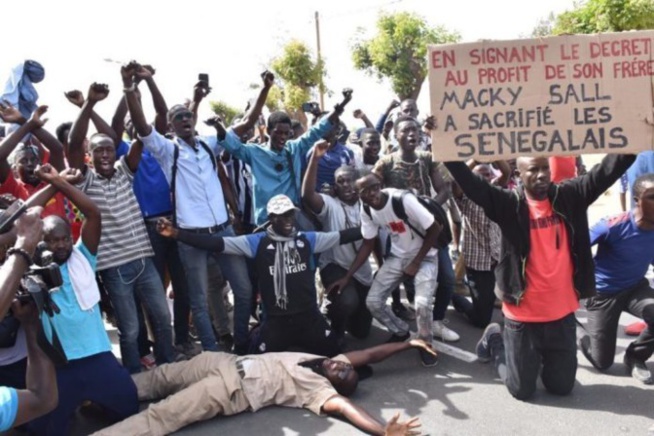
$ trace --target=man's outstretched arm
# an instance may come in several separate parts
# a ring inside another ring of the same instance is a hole
[[[369,434],[375,435],[400,436],[406,435],[407,436],[421,434],[415,430],[420,426],[417,417],[404,422],[398,422],[398,414],[386,424],[370,415],[367,411],[343,396],[337,395],[328,400],[322,407],[323,412],[333,416],[342,417],[361,430]]]
[[[344,355],[354,367],[360,367],[365,365],[377,363],[382,361],[397,353],[413,348],[418,348],[423,349],[435,355],[436,354],[430,344],[421,339],[413,339],[406,342],[391,343],[383,344],[373,347],[361,350],[352,351],[344,354]]]

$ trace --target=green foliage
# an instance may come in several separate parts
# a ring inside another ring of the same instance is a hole
[[[231,125],[233,121],[237,116],[243,114],[240,110],[222,101],[210,101],[210,106],[212,111],[217,115],[222,116],[226,126]]]
[[[301,108],[302,104],[311,98],[311,90],[322,85],[322,80],[325,75],[325,71],[323,62],[314,61],[310,51],[306,44],[297,40],[293,40],[284,46],[282,54],[271,61],[271,69],[282,82],[283,88],[281,96],[277,99],[282,101],[286,110],[291,111]]]
[[[588,0],[575,4],[575,9],[559,14],[553,22],[551,33],[555,35],[564,33],[581,34],[587,34],[605,32],[617,32],[631,30],[637,30],[654,29],[654,0]]]
[[[381,79],[385,77],[389,79],[393,90],[401,99],[418,97],[423,82],[427,74],[427,58],[428,45],[459,42],[460,38],[458,33],[448,31],[444,26],[430,27],[424,18],[407,12],[392,14],[382,14],[377,22],[377,35],[370,39],[356,41],[352,48],[352,57],[355,67]]]

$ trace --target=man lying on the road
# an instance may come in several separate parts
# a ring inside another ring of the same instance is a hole
[[[219,415],[232,415],[249,410],[256,411],[264,407],[274,405],[309,409],[319,415],[328,414],[342,417],[363,431],[375,435],[418,435],[418,417],[399,423],[396,415],[386,425],[346,398],[354,392],[358,383],[358,374],[355,368],[379,362],[399,352],[412,348],[423,349],[435,355],[430,345],[422,340],[415,339],[407,342],[389,343],[363,350],[354,351],[339,355],[331,359],[317,355],[289,352],[241,356],[219,352],[205,352],[188,361],[163,365],[151,371],[132,375],[138,390],[139,400],[166,399],[152,405],[147,409],[119,423],[99,431],[96,435],[162,435],[169,434],[187,425]]]

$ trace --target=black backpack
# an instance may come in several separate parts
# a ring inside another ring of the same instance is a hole
[[[447,214],[440,204],[430,197],[421,195],[415,195],[420,204],[426,208],[434,217],[437,222],[443,227],[438,237],[434,248],[442,249],[448,247],[452,240],[452,235]],[[392,208],[395,214],[417,234],[424,239],[425,235],[409,222],[408,217],[404,208],[403,199],[405,195],[414,195],[412,192],[406,191],[397,191],[391,195]],[[372,218],[369,206],[364,204],[363,209],[368,216]]]

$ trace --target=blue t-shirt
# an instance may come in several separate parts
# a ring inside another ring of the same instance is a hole
[[[109,351],[111,351],[111,344],[103,323],[99,303],[89,310],[83,311],[80,307],[71,284],[67,262],[60,267],[63,283],[59,289],[51,294],[53,301],[60,309],[60,313],[56,313],[49,321],[46,314],[41,320],[47,337],[50,341],[52,337],[51,324],[53,324],[68,360],[78,359]],[[89,262],[93,271],[96,271],[96,256],[90,253],[83,243],[81,239],[76,245],[77,248]]]
[[[319,160],[318,165],[316,191],[320,191],[322,186],[325,184],[329,184],[330,186],[334,186],[335,182],[334,174],[337,169],[344,165],[354,165],[354,153],[343,144],[337,143],[334,147],[328,150],[323,157]],[[311,158],[312,151],[307,152],[307,161]]]
[[[0,389],[0,432],[6,431],[12,428],[16,418],[18,406],[18,399],[17,392],[14,388],[10,388],[2,386]]]
[[[167,181],[164,173],[161,167],[155,158],[148,150],[144,150],[137,170],[134,176],[133,190],[138,202],[144,218],[172,214],[172,207],[170,187]],[[122,140],[116,151],[116,155],[117,159],[128,153],[129,149],[129,144]]]
[[[595,264],[596,288],[599,293],[613,294],[631,288],[644,278],[649,266],[654,260],[654,231],[639,230],[634,220],[633,212],[629,211],[601,220],[590,229],[591,244],[599,244],[594,260]]]

